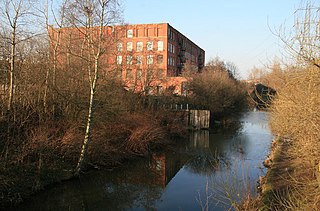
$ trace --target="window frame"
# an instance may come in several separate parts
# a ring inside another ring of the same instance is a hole
[[[127,51],[133,51],[133,42],[128,42],[127,41],[126,46]]]
[[[133,29],[128,29],[127,32],[127,38],[132,38],[133,36]]]
[[[138,52],[142,52],[143,50],[143,42],[142,41],[138,41],[136,44],[136,51]]]
[[[147,51],[152,51],[153,49],[153,41],[147,41],[146,46]]]

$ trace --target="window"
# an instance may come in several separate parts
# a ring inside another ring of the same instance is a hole
[[[161,86],[157,86],[157,93],[158,95],[163,93],[163,87]]]
[[[158,51],[163,51],[163,41],[158,41]]]
[[[122,77],[122,69],[117,69],[116,72],[116,76],[115,74],[116,78],[121,79]]]
[[[153,73],[151,69],[148,69],[147,72],[147,79],[149,82],[152,78]]]
[[[175,66],[175,59],[171,57],[168,57],[168,65],[173,66]]]
[[[140,55],[139,54],[136,58],[136,63],[137,65],[141,65],[142,63],[142,56]]]
[[[117,51],[120,52],[123,50],[123,44],[121,43],[117,43]]]
[[[182,96],[187,96],[188,91],[188,87],[187,82],[182,82],[181,87]]]
[[[132,51],[133,49],[133,43],[131,42],[127,42],[127,51]]]
[[[131,69],[127,69],[126,72],[126,79],[129,80],[133,78],[132,75],[132,70]]]
[[[173,44],[169,43],[168,46],[168,51],[172,53],[175,53],[175,46]]]
[[[137,69],[136,76],[136,77],[138,80],[142,78],[142,69]]]
[[[163,55],[158,55],[157,58],[157,64],[162,64],[163,62]]]
[[[127,56],[127,64],[132,64],[132,56]]]
[[[130,29],[128,30],[127,31],[127,38],[132,38],[133,36],[133,31],[134,30]]]
[[[163,69],[158,69],[157,74],[157,78],[159,79],[163,79],[164,75],[164,73]]]
[[[148,41],[147,44],[147,49],[148,51],[152,51],[153,49],[153,42],[152,41]]]
[[[143,42],[137,42],[136,50],[137,52],[141,52],[143,49]]]
[[[153,56],[152,55],[148,55],[147,58],[147,63],[148,65],[153,64]]]
[[[117,64],[122,64],[122,56],[117,56],[116,61],[117,59]]]

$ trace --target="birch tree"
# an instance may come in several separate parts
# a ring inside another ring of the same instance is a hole
[[[84,138],[80,154],[75,171],[75,175],[79,175],[83,167],[83,165],[91,139],[91,133],[92,123],[94,119],[94,113],[95,97],[97,90],[99,75],[105,67],[105,57],[102,56],[106,54],[108,49],[107,42],[110,32],[107,27],[116,23],[119,19],[119,4],[118,0],[86,0],[82,1],[76,0],[68,2],[67,13],[68,21],[72,28],[71,30],[75,30],[83,40],[81,45],[77,46],[79,49],[81,46],[80,52],[75,51],[70,53],[84,61],[87,74],[87,78],[89,85],[90,94],[89,95],[89,103]]]
[[[15,78],[15,74],[16,70],[15,66],[16,62],[16,53],[17,45],[21,42],[27,39],[31,36],[29,32],[27,34],[27,30],[24,30],[27,22],[31,20],[32,12],[32,2],[28,0],[1,0],[1,8],[0,10],[1,14],[0,19],[3,25],[3,27],[7,28],[10,32],[10,36],[2,38],[10,44],[9,61],[10,65],[9,72],[9,83],[8,94],[7,111],[11,110],[14,98]]]
[[[59,8],[60,14],[57,13],[54,8],[54,1],[52,0],[46,0],[46,3],[43,14],[44,14],[46,27],[50,45],[50,50],[49,59],[51,62],[51,68],[47,70],[46,74],[45,83],[45,87],[43,99],[43,105],[46,112],[47,106],[47,99],[50,81],[51,81],[52,86],[55,87],[56,85],[57,60],[58,50],[60,44],[62,27],[63,28],[65,24],[65,8],[68,1],[69,0],[64,0],[61,2],[60,9]],[[50,17],[52,17],[53,25],[50,25]],[[52,109],[53,115],[55,110],[54,105],[53,105]],[[52,96],[54,102],[55,97],[54,92]]]

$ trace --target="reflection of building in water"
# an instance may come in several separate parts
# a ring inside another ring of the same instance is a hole
[[[210,134],[208,130],[201,130],[199,131],[194,131],[194,132],[190,134],[189,138],[188,153],[193,155],[192,156],[190,160],[189,158],[187,165],[186,163],[186,169],[187,169],[191,172],[197,174],[202,174],[209,175],[213,173],[217,168],[218,170],[219,162],[219,158],[218,154],[210,149]]]
[[[188,156],[184,154],[176,153],[163,153],[161,154],[152,154],[148,159],[144,159],[137,161],[133,162],[129,165],[126,166],[111,174],[113,183],[118,185],[122,184],[141,185],[146,186],[159,187],[164,188],[183,166],[188,160]]]
[[[150,166],[150,170],[156,174],[157,175],[154,179],[154,185],[158,185],[164,187],[170,182],[170,181],[184,165],[187,159],[184,159],[184,156],[176,156],[174,157],[170,155],[160,154],[154,154],[151,159]]]
[[[190,143],[190,147],[197,149],[202,149],[209,148],[209,136],[210,138],[209,131],[207,130],[202,130],[198,131],[191,132],[189,137]]]

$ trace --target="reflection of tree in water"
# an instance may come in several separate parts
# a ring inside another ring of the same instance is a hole
[[[212,152],[209,148],[208,150],[200,152],[201,151],[196,151],[199,153],[193,155],[185,165],[186,169],[193,173],[198,174],[206,175],[213,174],[217,171],[219,171],[225,168],[227,168],[231,166],[231,162],[225,154],[219,153],[216,151]]]
[[[82,175],[79,180],[72,180],[56,186],[30,198],[26,203],[22,204],[15,210],[123,210],[138,207],[144,210],[156,210],[155,202],[160,199],[164,187],[159,183],[159,172],[151,169],[149,160],[144,160],[140,162],[137,161],[125,167],[117,169],[111,172],[107,171],[94,171],[90,172],[86,175]]]
[[[219,167],[220,162],[219,161],[218,157],[212,156],[214,155],[207,153],[209,154],[197,155],[191,158],[185,165],[186,168],[191,172],[197,174],[211,174],[216,171]]]
[[[88,207],[93,208],[103,209],[108,208],[108,210],[121,210],[138,207],[142,208],[145,210],[156,210],[155,202],[161,197],[162,192],[163,188],[156,186],[147,186],[140,184],[131,184],[127,183],[119,184],[107,183],[106,187],[104,196],[95,200],[94,198],[87,199],[90,203]],[[91,197],[97,197],[96,196]]]
[[[186,169],[193,173],[200,174],[210,174],[214,173],[217,169],[219,169],[221,164],[225,164],[225,160],[221,154],[219,155],[217,151],[215,150],[211,150],[210,147],[210,135],[209,131],[203,130],[205,131],[196,131],[190,134],[189,140],[189,144],[187,148],[187,152],[191,155],[191,157],[187,163],[185,165]]]
[[[243,128],[243,126],[242,121],[239,121],[239,119],[231,119],[227,120],[224,120],[220,122],[217,126],[212,128],[211,132],[214,133],[227,134],[231,134],[235,135],[240,134]]]

